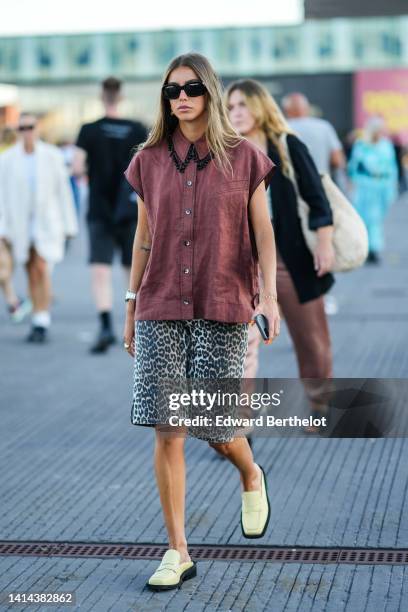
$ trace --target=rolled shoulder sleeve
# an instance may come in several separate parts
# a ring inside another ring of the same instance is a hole
[[[131,186],[144,202],[144,195],[142,175],[142,165],[143,167],[142,151],[139,151],[132,159],[124,173],[126,179]]]
[[[250,145],[248,151],[250,158],[250,166],[249,189],[249,197],[251,198],[256,189],[263,180],[265,183],[265,190],[268,187],[275,167],[275,164],[257,147],[251,143],[247,143]]]

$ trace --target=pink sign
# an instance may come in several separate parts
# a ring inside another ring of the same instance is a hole
[[[354,117],[356,127],[362,128],[367,118],[374,115],[384,117],[389,135],[398,135],[403,143],[408,144],[408,69],[392,69],[390,70],[374,70],[357,72],[354,76]]]

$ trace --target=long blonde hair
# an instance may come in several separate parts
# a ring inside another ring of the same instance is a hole
[[[258,82],[252,79],[241,79],[231,83],[228,87],[226,93],[226,97],[227,105],[230,96],[236,89],[243,94],[248,108],[255,120],[256,126],[265,133],[275,146],[278,152],[282,165],[282,170],[285,175],[289,177],[289,160],[287,156],[285,148],[280,139],[282,134],[290,134],[294,133],[289,126],[278,105],[272,96],[264,86]]]
[[[228,154],[228,149],[238,145],[243,139],[235,130],[229,120],[228,113],[224,103],[222,85],[217,75],[209,62],[203,55],[196,53],[187,53],[174,58],[167,68],[164,74],[162,85],[166,85],[172,71],[182,66],[191,68],[206,87],[206,108],[208,115],[208,121],[205,135],[209,149],[213,154],[217,164],[224,172],[227,168],[232,169]],[[161,94],[159,112],[147,139],[139,148],[144,148],[154,146],[170,136],[178,124],[178,119],[171,114],[170,103]]]

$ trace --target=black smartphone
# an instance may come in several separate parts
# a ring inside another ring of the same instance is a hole
[[[259,314],[254,317],[254,320],[259,330],[261,335],[264,340],[268,340],[269,338],[269,324],[267,319],[263,314]]]

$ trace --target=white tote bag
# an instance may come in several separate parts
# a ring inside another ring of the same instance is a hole
[[[335,262],[332,271],[337,272],[349,271],[358,267],[364,263],[368,254],[368,236],[365,224],[353,206],[333,181],[329,174],[321,174],[322,186],[331,207],[333,218],[333,245],[335,253]],[[317,232],[308,228],[310,206],[301,198],[287,142],[286,134],[282,134],[281,140],[286,150],[289,162],[289,177],[294,186],[297,198],[298,207],[298,215],[300,219],[303,234],[307,245],[313,255],[317,242]]]

